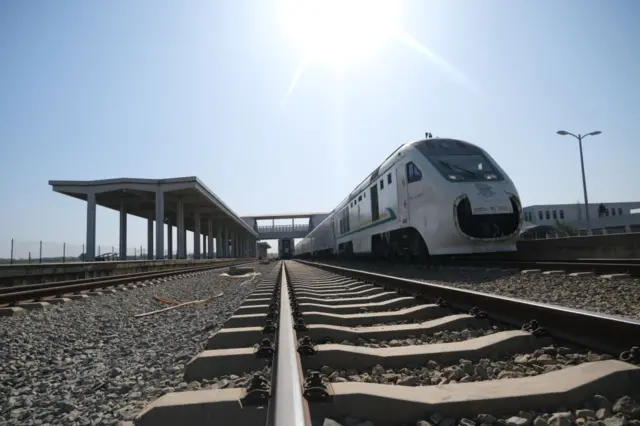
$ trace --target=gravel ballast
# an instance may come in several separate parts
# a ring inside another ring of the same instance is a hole
[[[404,265],[375,265],[371,263],[356,263],[342,264],[338,263],[337,266],[342,266],[428,282],[436,284],[545,303],[632,318],[640,320],[640,294],[637,290],[640,286],[640,279],[630,278],[615,280],[604,279],[600,276],[583,276],[573,277],[566,275],[523,274],[504,270],[477,268],[461,268],[457,267],[433,269]]]
[[[480,413],[473,417],[453,418],[444,416],[436,411],[423,418],[411,423],[398,423],[398,426],[486,426],[492,425],[502,426],[640,426],[640,404],[637,399],[627,396],[610,400],[601,395],[594,395],[591,399],[584,401],[579,408],[575,407],[571,409],[564,407],[560,407],[547,411],[522,411],[506,415],[500,415],[496,413]],[[313,426],[376,426],[375,422],[371,420],[346,417],[338,421],[331,419],[314,419]]]
[[[348,345],[376,348],[394,347],[415,345],[436,344],[458,342],[489,335],[502,331],[507,330],[507,327],[495,325],[490,328],[469,328],[461,330],[445,330],[430,334],[422,334],[419,336],[411,336],[404,338],[389,340],[377,340],[373,338],[360,337],[354,340],[346,340],[337,343]]]
[[[242,376],[226,376],[203,382],[184,383],[183,378],[185,363],[205,348],[207,339],[217,331],[274,265],[254,265],[257,273],[253,278],[221,276],[221,270],[200,275],[60,305],[54,305],[43,311],[29,311],[22,315],[0,319],[0,425],[114,425],[123,420],[131,420],[147,403],[168,392],[184,390],[245,386],[250,381],[251,371]],[[224,294],[205,305],[187,306],[141,318],[133,316],[171,306],[154,300],[154,296],[170,298],[182,302],[209,298],[220,293]]]
[[[531,353],[517,354],[496,359],[482,359],[477,362],[460,358],[458,363],[446,365],[430,360],[421,368],[388,369],[376,364],[370,371],[362,371],[338,369],[339,365],[333,366],[324,366],[320,369],[321,377],[330,382],[360,382],[407,386],[420,386],[439,385],[535,376],[588,362],[611,359],[609,355],[600,355],[589,351],[561,346],[552,345],[537,350]],[[307,371],[307,376],[312,371]]]

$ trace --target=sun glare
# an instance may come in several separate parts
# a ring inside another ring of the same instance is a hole
[[[400,2],[396,0],[280,0],[279,6],[284,25],[296,42],[300,43],[310,60],[322,62],[339,67],[365,59],[393,38],[397,23],[400,17]]]

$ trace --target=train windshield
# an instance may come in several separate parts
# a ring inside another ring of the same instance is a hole
[[[424,155],[445,178],[451,181],[495,181],[502,180],[503,177],[481,150],[474,146],[461,141],[447,140],[427,140],[417,143],[415,147]]]

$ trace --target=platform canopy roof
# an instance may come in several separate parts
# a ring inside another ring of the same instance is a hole
[[[96,204],[119,212],[124,202],[127,213],[142,218],[155,218],[155,194],[157,189],[162,188],[164,195],[165,224],[169,221],[175,226],[177,217],[177,203],[179,199],[184,202],[185,228],[192,232],[195,228],[194,214],[198,209],[201,214],[201,229],[204,234],[207,230],[206,219],[212,219],[215,227],[222,222],[225,226],[239,228],[257,238],[258,233],[244,221],[205,185],[196,176],[164,179],[150,179],[124,178],[82,181],[53,180],[49,181],[53,191],[86,201],[88,193],[96,193]]]

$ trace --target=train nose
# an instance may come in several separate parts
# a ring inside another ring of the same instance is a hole
[[[517,232],[520,222],[520,210],[519,201],[516,196],[511,195],[509,198],[511,203],[512,213],[473,214],[470,201],[466,195],[462,195],[457,201],[457,205],[455,209],[457,222],[462,233],[468,237],[479,239],[492,239],[510,236]]]

